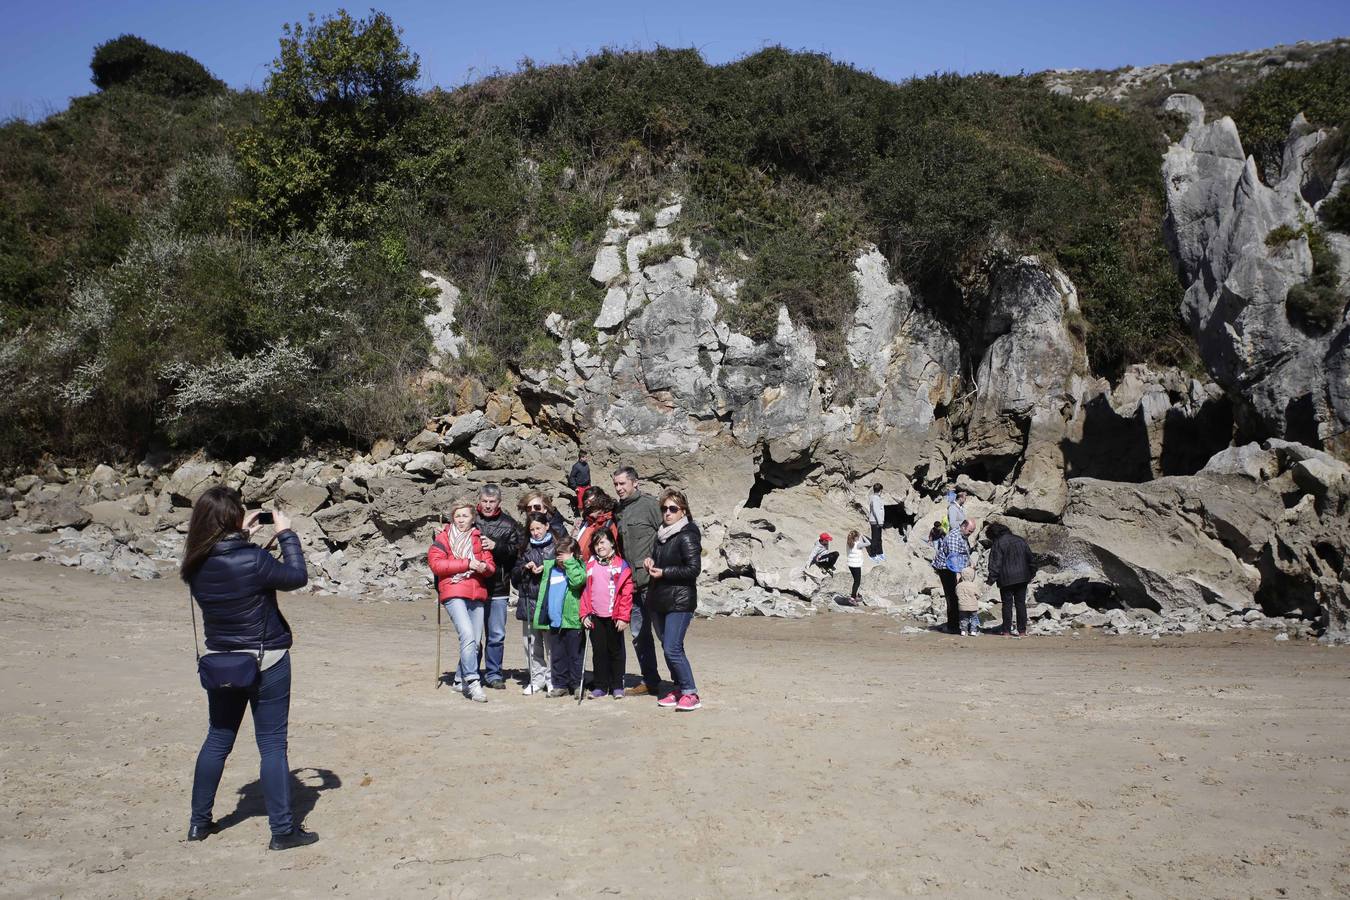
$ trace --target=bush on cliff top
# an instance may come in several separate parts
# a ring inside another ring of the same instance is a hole
[[[822,56],[770,48],[728,65],[710,66],[693,50],[603,53],[563,66],[523,67],[450,92],[415,93],[417,62],[386,15],[340,15],[288,28],[264,92],[163,98],[132,90],[107,90],[36,126],[10,122],[0,133],[0,186],[18,201],[1,216],[0,365],[22,387],[4,400],[10,428],[0,454],[132,452],[156,433],[199,444],[272,435],[283,421],[304,434],[362,435],[398,430],[417,413],[405,375],[426,357],[416,268],[445,272],[463,292],[456,327],[488,352],[478,355],[494,373],[550,361],[542,320],[554,310],[584,324],[596,314],[604,293],[586,277],[610,207],[618,203],[648,215],[675,191],[686,198],[675,232],[743,281],[739,304],[725,308],[734,325],[761,336],[773,325],[779,303],[815,332],[822,355],[839,366],[855,302],[851,260],[863,242],[876,242],[937,313],[961,333],[977,330],[972,273],[991,246],[1045,253],[1065,268],[1080,290],[1093,365],[1106,374],[1140,358],[1178,359],[1188,345],[1176,312],[1178,288],[1162,243],[1157,125],[1141,114],[1051,96],[1035,79],[942,75],[895,85]],[[307,306],[289,299],[332,273],[303,267],[280,289],[276,270],[293,247],[338,240],[348,285]],[[223,402],[224,387],[243,381],[253,402]],[[102,311],[112,316],[106,329],[85,328]]]

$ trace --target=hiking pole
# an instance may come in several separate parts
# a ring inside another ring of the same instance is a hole
[[[442,664],[442,605],[438,598],[436,605],[437,607],[437,626],[436,631],[437,637],[436,648],[436,680],[435,685],[437,690],[442,684],[442,677],[443,673]]]
[[[586,647],[588,642],[587,637],[587,629],[583,626],[581,632],[581,636],[583,640],[581,676],[579,680],[578,693],[578,707],[580,706],[585,696],[585,677],[584,679],[585,671]]]

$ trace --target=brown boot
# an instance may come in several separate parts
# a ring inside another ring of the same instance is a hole
[[[653,693],[644,682],[637,685],[626,689],[625,693],[629,696],[636,696],[647,695]]]

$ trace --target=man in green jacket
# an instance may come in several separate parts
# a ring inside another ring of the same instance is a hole
[[[646,614],[645,601],[649,576],[641,561],[651,556],[662,520],[657,500],[639,491],[638,474],[633,466],[624,466],[613,472],[613,484],[619,503],[615,515],[619,536],[621,555],[632,567],[634,587],[630,629],[643,683],[626,691],[631,695],[651,694],[658,696],[661,683],[650,619]]]

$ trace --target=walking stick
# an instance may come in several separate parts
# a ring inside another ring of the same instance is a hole
[[[436,632],[437,636],[436,665],[436,680],[435,685],[437,690],[442,684],[442,678],[443,674],[442,663],[442,605],[438,599],[436,603],[437,611],[437,625]]]
[[[587,637],[587,629],[583,626],[581,634],[583,639],[582,658],[582,669],[580,681],[578,688],[578,701],[577,705],[580,706],[585,697],[584,678],[585,670],[586,648],[588,642]]]

